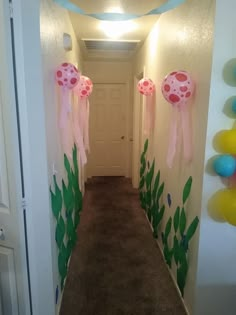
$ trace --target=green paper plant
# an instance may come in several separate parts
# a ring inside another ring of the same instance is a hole
[[[163,193],[164,187],[164,183],[160,185],[160,169],[157,174],[153,186],[153,181],[155,169],[155,161],[154,159],[150,168],[150,166],[146,159],[146,155],[148,148],[148,138],[145,142],[143,151],[140,160],[141,164],[140,171],[140,181],[139,186],[141,207],[144,209],[153,228],[153,235],[156,239],[158,236],[158,227],[163,217],[165,209],[165,205],[160,206],[160,201]]]
[[[153,234],[154,238],[158,238],[158,227],[163,217],[165,211],[165,207],[164,203],[161,207],[161,198],[163,194],[164,188],[164,183],[163,181],[160,185],[160,170],[159,170],[156,176],[152,192],[152,202],[150,210],[150,214],[149,219],[152,224],[153,230]]]
[[[188,270],[188,255],[189,243],[195,233],[198,226],[199,220],[197,216],[196,216],[187,228],[187,222],[185,206],[190,194],[192,185],[192,177],[190,176],[187,181],[184,187],[182,197],[182,207],[177,206],[173,219],[170,217],[166,224],[165,231],[162,235],[163,249],[163,253],[167,264],[171,269],[172,261],[172,257],[174,257],[174,260],[177,267],[177,283],[183,297],[184,294],[184,287],[185,287]],[[171,249],[168,243],[168,239],[172,226],[172,220],[173,222],[174,233],[173,242],[173,246]]]
[[[141,155],[140,161],[141,165],[140,170],[140,177],[139,188],[140,192],[139,194],[141,203],[141,207],[145,210],[146,210],[146,193],[144,190],[145,185],[145,181],[146,173],[145,175],[147,164],[146,159],[146,155],[148,148],[148,140],[147,138],[144,144],[144,149]]]
[[[198,226],[199,220],[197,216],[196,216],[187,228],[187,222],[185,207],[191,191],[192,183],[192,177],[190,176],[185,184],[182,195],[182,207],[178,206],[175,211],[174,217],[169,217],[164,230],[162,234],[163,252],[166,263],[171,269],[173,257],[177,268],[177,283],[182,295],[184,295],[184,287],[185,287],[188,270],[188,255],[189,243],[195,233]],[[139,193],[141,206],[145,211],[150,222],[153,228],[153,235],[156,239],[158,236],[158,227],[163,217],[165,210],[165,205],[161,203],[161,199],[164,189],[164,182],[160,183],[160,169],[155,178],[154,185],[153,183],[155,168],[155,160],[152,161],[151,167],[146,157],[148,148],[148,138],[144,144],[144,148],[140,160],[141,164],[140,171]],[[173,225],[174,235],[172,244],[171,245],[170,235]]]
[[[168,239],[171,231],[172,225],[172,217],[170,217],[167,222],[166,224],[164,234],[162,231],[162,238],[163,248],[163,252],[165,259],[166,262],[170,269],[172,265],[172,263],[173,249],[170,247]]]
[[[79,178],[79,171],[77,159],[77,150],[75,144],[72,153],[73,159],[71,167],[69,160],[65,154],[64,157],[64,164],[67,174],[67,180],[68,184],[66,185],[64,180],[62,180],[62,189],[60,189],[57,183],[56,176],[53,177],[54,181],[54,193],[50,186],[51,201],[51,205],[53,214],[56,220],[56,226],[55,237],[58,249],[58,268],[61,279],[61,289],[63,289],[65,279],[67,274],[68,262],[72,252],[77,240],[77,235],[76,231],[80,221],[80,213],[82,209],[82,194],[80,189],[78,180]]]

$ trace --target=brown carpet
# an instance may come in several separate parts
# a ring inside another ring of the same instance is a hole
[[[138,191],[132,188],[130,180],[120,177],[98,177],[90,180],[86,186],[86,191],[82,216],[78,231],[78,242],[71,259],[69,272],[65,288],[60,315],[155,315],[159,314],[172,315],[186,315],[183,306],[155,241],[152,236],[151,230],[143,211],[139,206]]]

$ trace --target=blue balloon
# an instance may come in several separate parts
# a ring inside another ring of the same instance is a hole
[[[232,110],[235,114],[236,112],[236,97],[234,100],[233,98],[232,105]]]
[[[233,156],[229,155],[221,155],[214,160],[213,167],[216,173],[221,176],[224,177],[229,177],[233,175],[235,173],[236,169],[236,160]]]

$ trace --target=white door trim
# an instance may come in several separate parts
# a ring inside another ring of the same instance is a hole
[[[52,257],[51,246],[51,229],[50,225],[51,209],[50,203],[46,143],[43,81],[40,35],[40,0],[19,0],[13,2],[14,40],[16,55],[16,73],[18,94],[19,114],[21,137],[23,170],[25,191],[26,213],[26,217],[27,225],[26,230],[28,237],[28,252],[30,272],[31,291],[32,301],[32,315],[55,314],[55,303],[53,283]],[[31,313],[27,311],[27,313],[20,315],[27,315]]]
[[[2,71],[7,74],[7,78],[1,82],[2,91],[1,96],[3,97],[2,101],[2,105],[4,109],[4,121],[6,124],[6,158],[9,166],[7,170],[11,195],[9,207],[15,212],[16,212],[17,228],[14,232],[16,233],[16,248],[14,248],[14,257],[7,248],[7,233],[6,236],[6,248],[2,247],[1,250],[1,264],[3,264],[0,269],[6,271],[6,266],[7,262],[11,273],[6,272],[1,276],[5,277],[5,284],[9,283],[8,290],[14,301],[14,303],[8,313],[19,314],[30,314],[29,292],[27,272],[26,266],[27,264],[26,256],[24,214],[22,208],[22,194],[21,167],[19,155],[19,143],[16,105],[17,101],[17,96],[14,92],[15,80],[14,81],[13,58],[11,30],[12,21],[10,17],[11,12],[8,0],[3,0],[2,5],[4,16],[4,40],[8,54],[3,54],[3,59],[2,66],[6,68]],[[15,287],[15,280],[18,287],[17,293],[11,288]],[[14,277],[14,268],[16,272],[16,280]],[[6,308],[10,305],[10,301],[8,301]],[[4,263],[5,259],[5,266],[3,269]],[[3,307],[1,304],[0,309]],[[6,302],[6,297],[4,299]]]
[[[135,75],[134,78],[134,85],[133,90],[134,95],[133,116],[133,142],[132,163],[132,183],[134,188],[138,188],[139,184],[139,180],[140,174],[139,176],[140,162],[140,147],[142,144],[142,125],[141,121],[143,113],[142,105],[143,101],[141,101],[142,96],[140,94],[137,89],[137,85],[140,79],[145,76],[145,67],[142,72]]]

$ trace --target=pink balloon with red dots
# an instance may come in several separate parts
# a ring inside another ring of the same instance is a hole
[[[184,71],[174,71],[176,72],[172,72],[165,77],[162,84],[161,90],[164,97],[167,101],[173,105],[173,106],[180,107],[186,103],[193,96],[194,90],[194,83],[191,77],[188,72]]]
[[[58,85],[65,88],[70,89],[74,88],[78,83],[80,79],[80,74],[78,70],[73,64],[69,63],[63,63],[56,69],[55,74],[55,78]]]
[[[151,79],[147,78],[144,78],[139,81],[137,86],[140,93],[146,96],[152,95],[155,90],[155,85],[153,81]]]
[[[77,95],[78,94],[81,98],[85,98],[89,97],[92,92],[93,88],[93,84],[90,78],[87,77],[82,75],[77,85],[74,89]]]

